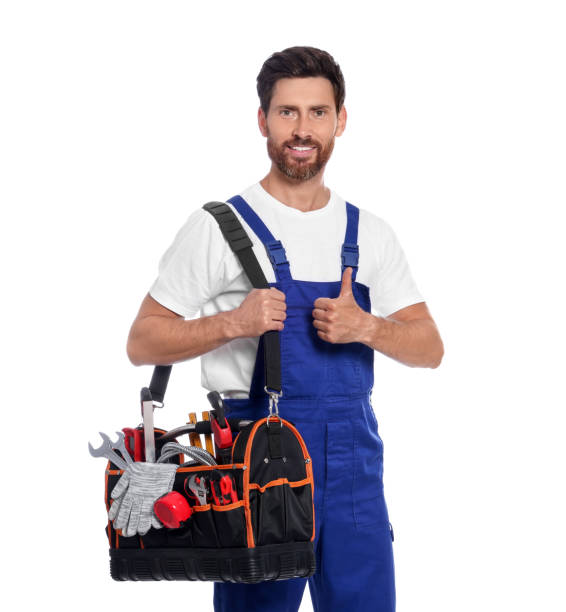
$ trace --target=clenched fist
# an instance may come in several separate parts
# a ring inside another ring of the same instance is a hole
[[[285,294],[276,288],[272,287],[268,289],[252,289],[240,305],[231,312],[232,320],[238,337],[257,337],[270,330],[282,330],[284,326],[283,322],[286,317],[286,311]]]

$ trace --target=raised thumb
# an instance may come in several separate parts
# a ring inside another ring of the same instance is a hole
[[[352,295],[352,274],[353,270],[351,267],[347,267],[344,271],[342,278],[341,287],[339,297],[344,297]]]

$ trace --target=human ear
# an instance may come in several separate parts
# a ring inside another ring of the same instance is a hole
[[[260,107],[258,110],[258,123],[261,134],[265,137],[269,136],[268,135],[267,128],[267,120],[262,108]]]
[[[337,128],[334,136],[341,136],[345,129],[347,120],[347,114],[345,106],[343,105],[338,115]]]

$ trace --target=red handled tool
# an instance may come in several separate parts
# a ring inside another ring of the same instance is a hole
[[[218,391],[213,391],[207,394],[208,399],[213,408],[210,414],[211,427],[214,437],[214,441],[216,452],[216,459],[219,464],[227,464],[231,462],[232,436],[232,432],[229,424],[225,416],[225,407],[222,399]]]
[[[227,474],[223,474],[219,471],[215,471],[210,481],[210,489],[215,505],[227,505],[238,501],[234,476]]]
[[[125,435],[125,440],[126,448],[133,457],[135,462],[145,461],[144,445],[144,437],[142,429],[126,428],[121,429]]]

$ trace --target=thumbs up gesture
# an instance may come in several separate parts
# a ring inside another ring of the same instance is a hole
[[[335,298],[326,298],[322,297],[315,300],[312,313],[314,326],[320,338],[331,343],[345,343],[361,341],[362,331],[365,327],[365,323],[368,313],[359,307],[352,292],[352,267],[344,269],[339,297]]]

